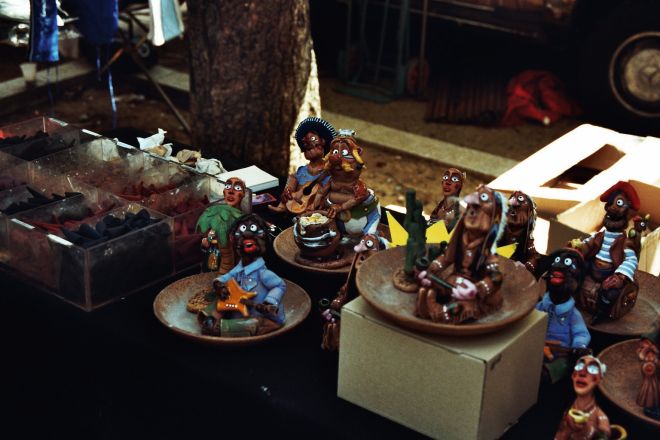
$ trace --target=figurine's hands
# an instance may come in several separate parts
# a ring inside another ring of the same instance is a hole
[[[456,279],[456,284],[452,291],[452,298],[459,300],[470,300],[475,298],[477,294],[477,288],[475,284],[471,281],[464,278],[460,277]]]
[[[292,200],[293,197],[291,189],[289,187],[285,187],[281,195],[281,199],[282,203],[285,203],[291,200]]]
[[[590,348],[584,347],[579,347],[571,349],[571,353],[576,359],[581,357],[583,356],[590,355],[592,354],[592,350]]]
[[[210,245],[207,238],[205,236],[202,240],[201,245],[203,248],[207,249],[211,246]]]
[[[430,287],[432,284],[431,280],[427,278],[428,272],[424,270],[424,271],[419,272],[418,276],[417,277],[419,281],[420,284],[424,287]]]
[[[336,217],[336,216],[342,209],[341,205],[337,204],[333,204],[328,208],[327,213],[328,218],[332,219]]]
[[[602,288],[607,289],[622,289],[624,282],[624,278],[625,276],[621,274],[615,273],[606,278],[601,284]]]
[[[218,298],[223,301],[227,300],[229,297],[229,292],[227,289],[225,284],[217,280],[214,280],[213,285],[213,287]]]
[[[259,312],[263,314],[274,315],[276,315],[278,311],[278,307],[274,305],[267,303],[260,303],[262,304],[257,304],[255,305],[255,309]]]

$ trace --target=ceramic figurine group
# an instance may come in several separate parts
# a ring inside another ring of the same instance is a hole
[[[294,239],[300,250],[294,259],[304,266],[326,269],[335,269],[348,266],[353,258],[352,247],[366,234],[375,234],[380,220],[380,205],[374,193],[359,177],[365,165],[361,156],[362,149],[355,140],[353,130],[336,130],[325,120],[312,116],[301,122],[295,132],[295,138],[309,163],[298,168],[295,175],[289,176],[279,205],[269,208],[277,212],[287,212],[295,216],[293,229]]]

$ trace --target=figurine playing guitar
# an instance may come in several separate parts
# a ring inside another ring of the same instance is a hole
[[[301,122],[295,132],[296,141],[309,163],[298,168],[295,175],[290,175],[281,196],[280,204],[273,206],[269,206],[269,210],[281,213],[287,211],[296,215],[314,210],[313,206],[318,205],[317,196],[320,188],[328,182],[330,176],[324,169],[325,165],[324,156],[328,151],[330,144],[336,133],[334,127],[324,120],[317,117],[309,117]]]

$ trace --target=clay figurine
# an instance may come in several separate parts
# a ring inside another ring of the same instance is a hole
[[[323,309],[322,315],[325,320],[323,328],[322,349],[333,351],[339,349],[340,323],[340,312],[342,307],[348,302],[357,296],[357,288],[355,284],[355,277],[358,269],[365,260],[375,253],[387,247],[387,242],[376,235],[372,234],[366,234],[354,248],[355,253],[352,265],[346,282],[342,285],[336,298],[328,304],[327,300],[321,302]]]
[[[319,189],[329,181],[329,175],[325,170],[324,157],[327,153],[331,143],[336,134],[334,127],[326,121],[317,117],[308,117],[300,123],[295,132],[295,140],[309,163],[298,168],[295,174],[290,175],[281,196],[280,203],[275,206],[269,206],[269,209],[275,212],[289,212],[296,215],[313,210],[318,203],[316,199]]]
[[[448,168],[444,173],[442,179],[442,184],[443,198],[432,212],[428,224],[430,225],[439,221],[444,221],[448,231],[451,231],[457,222],[461,214],[460,203],[460,194],[467,174],[455,168]]]
[[[202,334],[226,337],[253,336],[271,332],[283,326],[285,317],[283,309],[280,305],[286,291],[286,284],[284,280],[266,268],[263,256],[266,252],[267,227],[264,221],[255,214],[246,214],[236,221],[230,231],[236,252],[240,259],[237,265],[228,272],[216,278],[213,282],[214,299],[198,314]]]
[[[542,256],[535,250],[533,234],[536,221],[536,205],[532,198],[526,194],[520,191],[514,191],[509,199],[509,208],[507,214],[507,225],[503,236],[499,243],[500,246],[516,243],[516,249],[510,258],[521,263],[533,274],[535,274]]]
[[[342,235],[335,220],[328,217],[327,211],[322,210],[300,215],[294,218],[293,234],[295,242],[299,249],[294,259],[301,264],[327,269],[339,268],[350,264],[352,256],[344,252],[344,248],[340,246]]]
[[[202,265],[204,271],[218,271],[222,274],[230,270],[235,264],[235,256],[228,236],[228,232],[231,226],[243,213],[241,208],[245,209],[245,202],[249,202],[249,197],[245,199],[246,189],[245,183],[240,178],[232,177],[225,182],[223,193],[225,203],[212,205],[205,209],[196,224],[196,229],[208,235],[201,242],[202,251],[207,254],[206,262]],[[219,262],[215,256],[219,253]],[[211,230],[214,234],[210,240]]]
[[[584,261],[582,255],[576,250],[568,248],[556,251],[550,255],[551,265],[548,271],[544,276],[547,282],[547,291],[540,302],[536,305],[536,309],[548,313],[548,325],[544,353],[544,375],[551,383],[555,383],[564,377],[568,370],[570,364],[576,357],[591,353],[588,348],[591,338],[581,313],[575,308],[575,301],[573,297],[580,289],[584,275]]]
[[[638,210],[640,206],[639,198],[633,186],[626,182],[620,181],[601,195],[600,200],[606,203],[602,230],[583,241],[578,248],[584,256],[587,263],[587,274],[581,290],[576,300],[580,309],[593,314],[591,324],[594,325],[604,319],[617,319],[629,312],[635,304],[638,290],[634,275],[638,265],[638,258],[633,241],[626,236],[625,229],[628,224],[629,209]]]
[[[335,219],[342,235],[348,235],[358,239],[365,234],[374,234],[380,221],[380,207],[378,199],[360,178],[361,172],[365,165],[361,156],[362,148],[358,146],[354,138],[354,130],[340,130],[339,135],[332,140],[330,151],[326,157],[326,169],[331,175],[329,182],[322,188],[319,200],[324,204],[318,208],[327,209],[327,216],[331,219]]]
[[[499,193],[484,185],[480,185],[475,192],[466,197],[467,209],[458,222],[445,252],[433,260],[426,270],[421,271],[418,276],[421,285],[417,294],[415,314],[420,317],[443,323],[456,324],[479,319],[499,309],[504,301],[500,289],[502,278],[495,252],[497,243],[505,228],[507,215],[506,199]]]
[[[596,403],[594,392],[606,372],[606,366],[595,357],[588,355],[580,358],[576,362],[572,376],[573,385],[577,398],[565,413],[555,436],[555,440],[600,439],[610,439],[611,431],[609,419]]]
[[[660,330],[656,329],[652,333],[642,336],[637,351],[638,358],[641,364],[642,383],[636,399],[636,403],[643,408],[646,415],[660,421],[660,351],[659,347],[660,337]]]
[[[405,292],[412,293],[417,292],[419,286],[416,277],[416,264],[419,259],[424,257],[426,250],[426,222],[422,214],[422,202],[416,199],[416,194],[415,190],[410,189],[406,191],[406,213],[404,219],[404,229],[408,232],[408,237],[406,243],[406,253],[404,266],[393,273],[392,283],[398,289]]]
[[[642,237],[651,229],[650,222],[651,219],[650,214],[647,214],[643,217],[637,215],[633,217],[633,227],[628,232],[628,237],[632,242],[633,248],[638,256],[641,250],[641,245]]]

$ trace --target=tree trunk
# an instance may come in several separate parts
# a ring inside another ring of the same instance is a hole
[[[288,174],[290,137],[307,91],[313,53],[309,21],[309,6],[307,0],[188,0],[188,34],[190,43],[191,83],[190,106],[194,144],[202,147],[204,157],[233,158],[248,164],[254,164],[280,177]]]

